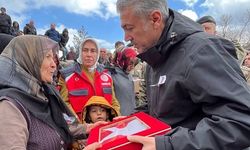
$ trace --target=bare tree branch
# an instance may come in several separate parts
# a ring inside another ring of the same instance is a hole
[[[241,42],[243,34],[244,34],[244,31],[245,33],[248,26],[250,23],[250,10],[247,10],[246,14],[243,18],[242,21],[243,19],[243,25],[239,33],[239,39],[237,39]]]
[[[81,42],[85,39],[89,37],[87,32],[84,27],[85,26],[81,26],[81,27],[77,32],[77,34],[74,34],[73,38],[73,42],[75,50],[76,50],[77,54],[79,54],[79,50]]]
[[[229,33],[229,27],[232,21],[232,16],[228,14],[227,15],[225,14],[221,16],[220,19],[220,24],[222,28],[222,29],[221,33],[222,37],[226,38],[228,33]]]

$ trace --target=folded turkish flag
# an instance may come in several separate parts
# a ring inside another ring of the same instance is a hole
[[[163,134],[169,131],[171,128],[170,126],[142,112],[140,112],[124,118],[117,120],[114,121],[104,125],[99,126],[93,129],[90,133],[87,144],[92,144],[90,143],[98,142],[102,143],[102,147],[101,150],[112,149],[122,150],[129,149],[137,150],[141,149],[142,145],[137,143],[132,143],[127,140],[127,136],[130,135],[152,136]]]

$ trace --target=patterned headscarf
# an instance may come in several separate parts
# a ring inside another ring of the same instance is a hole
[[[52,85],[43,82],[41,78],[40,68],[44,59],[46,54],[52,49],[53,53],[56,53],[59,49],[59,45],[55,42],[47,37],[31,35],[22,35],[14,38],[4,50],[0,56],[0,67],[4,70],[1,74],[0,79],[0,96],[6,96],[16,100],[20,102],[33,116],[47,124],[56,130],[60,135],[67,143],[71,142],[72,138],[66,122],[63,117],[62,113],[64,112],[70,115],[72,115],[55,89]]]
[[[128,66],[130,65],[131,61],[133,61],[137,60],[136,55],[137,57],[137,54],[134,48],[130,47],[126,47],[125,49],[123,46],[123,49],[119,51],[116,52],[116,57],[114,61],[115,65],[116,66],[120,67],[122,70],[126,72]]]
[[[30,35],[26,35],[24,36],[19,36],[13,39],[9,44],[4,50],[1,55],[11,60],[11,68],[10,73],[12,73],[10,76],[14,78],[15,77],[20,78],[17,76],[22,76],[24,85],[18,88],[20,88],[24,90],[22,91],[26,91],[33,95],[39,95],[39,92],[42,81],[40,71],[41,65],[43,61],[45,55],[48,51],[52,49],[55,54],[57,52],[59,48],[57,43],[45,37]],[[14,84],[16,83],[10,81],[9,84]],[[5,73],[7,73],[6,70]]]

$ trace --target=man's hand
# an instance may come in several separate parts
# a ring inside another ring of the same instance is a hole
[[[93,124],[86,124],[85,128],[86,126],[86,133],[90,133],[91,130],[96,127],[103,124],[107,124],[107,122],[105,121],[99,121]]]
[[[142,150],[156,150],[155,139],[154,137],[150,137],[136,136],[128,136],[127,139],[131,142],[139,143],[143,144]]]
[[[93,143],[85,147],[83,150],[96,150],[96,149],[101,147],[101,144],[96,142],[94,143]]]

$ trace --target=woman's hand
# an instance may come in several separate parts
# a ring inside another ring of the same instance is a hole
[[[85,147],[83,150],[96,150],[96,149],[101,147],[102,146],[101,143],[96,142],[94,143],[93,143]]]
[[[86,123],[85,125],[86,133],[90,133],[91,130],[96,127],[100,125],[107,124],[107,122],[105,121],[99,121],[93,124],[88,124]]]

